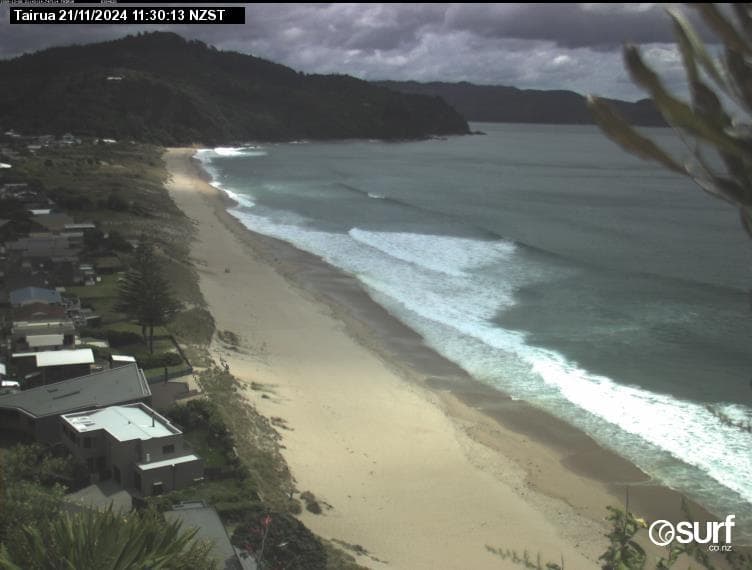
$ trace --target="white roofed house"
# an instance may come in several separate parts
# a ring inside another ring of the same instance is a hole
[[[95,361],[92,349],[84,348],[85,349],[44,351],[38,352],[18,352],[12,354],[17,370],[23,381],[24,389],[45,385],[89,374]]]
[[[76,330],[73,322],[66,318],[59,319],[55,318],[51,318],[44,320],[25,321],[27,320],[12,321],[11,338],[14,352],[38,352],[52,350],[73,349],[75,345]]]
[[[203,460],[194,453],[183,437],[181,430],[145,404],[140,403],[131,405],[115,406],[61,415],[63,442],[73,455],[87,464],[90,473],[98,479],[111,478],[126,489],[137,495],[150,496],[186,487],[203,478]]]

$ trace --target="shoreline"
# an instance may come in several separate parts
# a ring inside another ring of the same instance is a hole
[[[424,345],[422,338],[373,301],[356,279],[341,272],[314,256],[277,239],[251,232],[226,210],[234,204],[225,194],[207,183],[208,175],[192,157],[194,149],[171,149],[166,156],[170,173],[194,179],[193,189],[202,195],[190,204],[172,188],[171,194],[182,211],[199,222],[199,231],[208,220],[215,235],[228,243],[230,235],[246,256],[285,280],[291,291],[313,305],[351,341],[371,355],[390,375],[388,389],[409,392],[420,401],[414,404],[445,419],[442,437],[452,438],[461,452],[461,459],[453,449],[452,461],[462,462],[461,471],[481,477],[491,500],[497,485],[505,499],[497,508],[502,516],[512,502],[528,524],[517,521],[496,521],[495,540],[484,545],[499,548],[542,553],[543,559],[558,561],[563,552],[568,565],[578,558],[577,568],[598,567],[597,558],[606,548],[606,505],[622,507],[628,486],[631,511],[648,519],[681,520],[681,494],[655,482],[628,461],[598,445],[591,437],[558,419],[523,402],[516,401],[469,376],[464,370]],[[262,413],[283,418],[293,432],[283,431],[284,453],[302,491],[309,490],[319,495],[322,477],[301,473],[305,451],[299,446],[310,445],[316,438],[295,442],[293,435],[298,429],[316,429],[311,407],[298,406],[291,400],[315,397],[302,385],[279,378],[263,364],[264,351],[256,351],[249,359],[225,350],[221,354],[230,363],[233,373],[246,381],[271,375],[277,382],[270,398],[253,400]],[[359,563],[384,567],[377,559],[405,568],[428,567],[425,551],[419,558],[389,546],[389,541],[370,540],[375,532],[356,528],[357,520],[345,520],[343,525],[323,523],[339,511],[346,500],[330,487],[320,497],[334,508],[322,516],[300,515],[305,524],[324,537],[356,542],[372,552],[373,558],[359,558]],[[378,505],[384,510],[384,489],[380,501],[369,495],[359,512],[344,513],[350,519],[372,519],[380,516],[371,507]],[[199,264],[202,288],[221,331],[223,322],[216,295],[204,289],[210,279]],[[503,560],[486,552],[476,552],[473,567],[504,567]],[[457,529],[450,519],[441,530],[449,541]],[[713,518],[699,506],[690,502],[691,511],[699,518]],[[461,518],[477,515],[477,507],[453,514]],[[361,446],[378,447],[379,441],[359,440]],[[256,339],[265,347],[269,333]],[[648,552],[662,553],[647,543]]]

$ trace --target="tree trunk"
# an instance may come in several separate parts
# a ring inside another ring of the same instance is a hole
[[[146,325],[142,324],[141,327],[141,332],[144,343],[147,344],[147,329]]]
[[[149,328],[149,348],[150,354],[153,354],[153,343],[154,331],[154,327],[152,324]]]

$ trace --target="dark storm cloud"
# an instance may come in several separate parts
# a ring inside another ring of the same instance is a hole
[[[245,26],[102,26],[8,25],[8,5],[0,6],[0,57],[9,57],[50,46],[101,41],[144,30],[168,29],[189,38],[196,38],[223,49],[241,51],[276,61],[306,72],[351,74],[368,79],[386,78],[510,84],[530,88],[563,88],[634,98],[639,94],[626,79],[620,59],[620,45],[626,41],[642,44],[658,70],[679,81],[680,62],[672,42],[671,27],[661,5],[644,4],[247,4]]]
[[[496,5],[488,4],[452,11],[451,28],[461,28],[488,37],[497,37],[552,41],[559,46],[571,48],[588,47],[599,49],[611,49],[626,43],[665,43],[673,41],[671,26],[663,8],[655,5],[627,4],[585,5],[556,4]]]

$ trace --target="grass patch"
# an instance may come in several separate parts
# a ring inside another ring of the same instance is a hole
[[[117,297],[118,283],[119,274],[101,276],[101,281],[95,285],[89,286],[79,286],[67,287],[66,291],[77,296],[82,300],[90,301],[103,298],[110,298]]]
[[[230,464],[226,455],[223,451],[212,444],[210,436],[206,429],[201,429],[195,428],[183,433],[185,438],[199,456],[203,458],[206,467],[223,468],[229,468]]]
[[[177,314],[173,320],[168,326],[169,330],[184,343],[208,345],[211,341],[214,331],[214,320],[210,312],[206,309],[202,307],[194,307]]]

